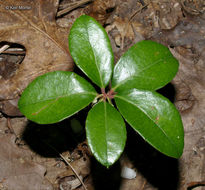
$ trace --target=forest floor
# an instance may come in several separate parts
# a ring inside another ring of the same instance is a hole
[[[188,190],[192,189],[205,190],[205,150],[205,0],[199,0],[77,0],[64,0],[60,1],[54,0],[45,1],[9,0],[0,2],[0,190],[68,190],[72,189],[81,190],[85,189],[65,160],[69,162],[84,182],[88,190],[179,190]],[[57,124],[41,126],[28,121],[18,110],[17,103],[23,89],[36,77],[50,71],[57,70],[72,70],[77,71],[69,54],[67,38],[69,30],[76,18],[83,14],[90,15],[102,24],[108,33],[114,53],[116,62],[122,54],[136,42],[147,39],[159,42],[167,46],[180,63],[179,70],[173,81],[158,91],[173,102],[179,111],[183,120],[185,135],[185,144],[183,156],[178,160],[164,156],[149,145],[138,135],[128,128],[128,138],[125,151],[117,163],[109,169],[102,167],[92,156],[86,142],[85,137],[84,125],[87,112],[86,108],[71,118]],[[123,179],[120,174],[123,167],[132,168],[136,173],[136,177],[132,179]],[[72,129],[76,126],[83,129],[79,132]]]

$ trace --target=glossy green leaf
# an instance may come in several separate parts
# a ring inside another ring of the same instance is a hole
[[[37,78],[32,82],[28,86],[24,91],[18,103],[19,109],[27,118],[40,124],[44,124],[55,123],[60,121],[72,115],[82,109],[86,106],[93,101],[97,94],[94,89],[87,81],[76,74],[72,72],[60,71],[54,71],[56,72],[51,72],[41,76]]]
[[[166,98],[156,92],[142,90],[133,89],[123,94],[118,94],[114,97],[118,108],[123,116],[126,120],[144,139],[161,152],[167,155],[172,157],[179,158],[183,152],[184,140],[184,136],[183,127],[180,115],[173,104]]]
[[[124,121],[121,116],[119,112],[111,105],[106,102],[100,102],[93,107],[88,114],[88,116],[86,122],[86,130],[87,138],[89,146],[90,147],[92,152],[98,161],[105,166],[108,167],[114,163],[119,157],[123,151],[125,145],[126,139],[126,130]]]
[[[158,89],[162,87],[172,80],[176,74],[178,70],[178,62],[171,53],[168,48],[156,42],[150,41],[141,41],[136,44],[129,49],[120,59],[116,65],[114,69],[112,84],[112,88],[118,92],[134,88],[141,89],[150,90],[154,90]]]
[[[79,68],[95,83],[100,87],[103,88],[107,85],[111,77],[114,63],[114,58],[110,42],[107,34],[104,28],[93,18],[87,15],[83,15],[76,19],[70,31],[69,38],[69,49],[72,57]]]

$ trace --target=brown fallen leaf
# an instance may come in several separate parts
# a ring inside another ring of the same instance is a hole
[[[181,4],[176,0],[155,0],[151,1],[149,0],[139,1],[131,0],[127,1],[119,0],[113,13],[112,20],[110,17],[107,22],[108,26],[106,26],[106,31],[109,32],[115,43],[116,47],[120,47],[121,49],[125,51],[131,46],[135,43],[141,40],[146,39],[150,39],[154,35],[162,30],[167,29],[165,30],[173,29],[179,22],[182,17]]]
[[[182,18],[183,17],[182,14],[181,7],[180,3],[176,0],[152,0],[154,1],[150,1],[150,17],[153,21],[153,23],[155,26],[156,27],[160,27],[160,29],[164,29],[166,30],[173,29]]]
[[[99,22],[103,25],[104,25],[106,21],[111,14],[112,12],[115,8],[116,4],[116,0],[96,0],[91,4],[90,5],[90,6],[84,10],[84,13],[89,15],[93,17]]]
[[[111,31],[112,29],[116,27],[119,32],[119,35],[116,35],[115,38],[115,42],[117,46],[121,47],[122,50],[124,47],[124,43],[125,37],[126,37],[131,40],[135,39],[134,38],[134,33],[131,23],[127,18],[123,19],[119,17],[116,17],[115,20],[112,25],[110,25],[107,27],[106,28],[107,32]]]
[[[181,2],[181,4],[184,10],[188,13],[192,15],[196,15],[203,14],[205,11],[205,1],[203,0],[191,0],[193,1],[187,0],[180,0]]]
[[[0,101],[6,101],[2,107],[10,100],[18,98],[22,91],[34,78],[47,72],[57,70],[72,70],[73,63],[68,51],[68,44],[67,40],[68,32],[63,28],[58,27],[55,22],[55,17],[58,6],[58,0],[38,0],[34,1],[22,0],[14,1],[16,0],[9,0],[5,1],[1,1],[0,8],[0,42],[18,43],[26,48],[26,55],[23,61],[19,66],[14,75],[9,78],[4,78],[0,77]],[[1,111],[4,108],[0,108]]]
[[[15,136],[13,135],[8,135],[0,137],[0,189],[4,189],[3,188],[11,190],[29,190],[27,189],[36,190],[53,190],[52,186],[44,177],[46,170],[42,165],[30,161],[31,157],[30,159],[31,153],[27,150],[21,149],[15,145]]]

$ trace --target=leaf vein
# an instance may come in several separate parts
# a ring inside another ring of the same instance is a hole
[[[86,30],[88,38],[89,44],[89,45],[91,48],[91,50],[93,54],[95,60],[95,64],[99,74],[100,78],[100,80],[102,87],[104,87],[102,78],[99,67],[97,63],[97,59],[94,51],[90,41],[90,37],[88,31],[88,25],[87,27],[86,23],[84,23]]]
[[[91,93],[83,92],[81,93],[75,93],[67,95],[61,95],[57,97],[52,97],[47,99],[41,100],[37,102],[30,103],[26,104],[24,104],[24,106],[31,105],[39,103],[50,100],[55,100],[57,98],[61,98],[68,97],[73,95],[82,94],[93,95],[97,95],[97,94],[93,92],[94,93],[89,92]]]

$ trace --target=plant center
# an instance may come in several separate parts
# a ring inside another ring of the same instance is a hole
[[[113,89],[110,89],[106,94],[105,89],[106,88],[101,88],[102,97],[103,101],[107,101],[105,100],[108,99],[108,101],[114,98],[114,96],[116,93],[116,91],[115,93]]]

